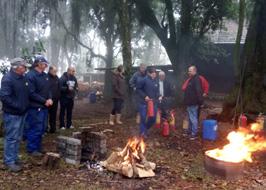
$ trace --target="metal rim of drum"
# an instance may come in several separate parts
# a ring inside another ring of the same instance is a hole
[[[210,174],[222,177],[223,179],[227,179],[232,180],[236,179],[242,176],[244,168],[244,162],[235,163],[233,162],[228,162],[216,159],[209,156],[205,154],[204,165],[205,168]]]

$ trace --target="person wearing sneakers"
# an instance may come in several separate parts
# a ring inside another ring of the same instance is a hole
[[[190,140],[195,140],[197,136],[198,132],[198,127],[199,119],[198,117],[199,105],[202,105],[203,101],[203,90],[201,80],[197,72],[197,70],[196,66],[190,66],[188,69],[188,73],[189,79],[184,90],[184,104],[186,105],[187,109],[187,113],[189,120],[189,128],[188,132],[190,136]]]
[[[5,134],[4,139],[4,153],[3,157],[6,168],[13,172],[19,172],[21,169],[18,156],[20,142],[22,138],[26,115],[27,110],[29,105],[29,90],[28,83],[24,75],[26,71],[26,67],[29,66],[25,60],[21,58],[16,58],[11,61],[11,69],[8,73],[3,76],[1,83],[0,98],[2,102],[3,118]]]
[[[45,130],[48,112],[48,108],[53,105],[52,96],[50,91],[49,76],[44,72],[48,65],[48,62],[43,55],[36,55],[32,67],[32,69],[25,75],[29,82],[30,98],[30,106],[26,118],[27,128],[25,132],[27,143],[26,148],[28,153],[33,156],[42,156],[42,137]]]
[[[113,126],[115,124],[115,120],[117,124],[122,124],[121,119],[121,111],[123,106],[126,90],[126,86],[124,74],[124,69],[122,65],[119,65],[115,71],[113,73],[112,80],[113,98],[113,107],[110,115],[109,124]]]
[[[69,67],[66,72],[62,75],[59,81],[60,81],[61,96],[60,99],[60,128],[64,130],[65,128],[70,129],[74,128],[72,124],[72,112],[74,105],[74,99],[77,93],[78,89],[78,85],[77,80],[75,76],[75,68],[73,67]],[[67,121],[65,126],[65,124],[65,111],[67,112],[66,115],[66,119]]]

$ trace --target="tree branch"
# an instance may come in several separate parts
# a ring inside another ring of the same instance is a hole
[[[163,45],[164,43],[164,46],[168,46],[169,40],[168,42],[167,35],[167,31],[162,28],[159,23],[156,17],[154,12],[151,8],[148,1],[146,0],[133,0],[135,3],[140,15],[141,19],[142,23],[143,22],[151,28],[152,28],[160,40]]]
[[[67,33],[69,35],[80,45],[86,49],[91,53],[91,57],[94,57],[99,58],[105,61],[106,61],[106,57],[100,54],[96,54],[93,50],[94,49],[90,47],[85,44],[78,39],[78,37],[68,29],[66,25],[62,16],[54,6],[53,8],[58,16],[60,20],[63,27]]]
[[[168,19],[169,27],[171,42],[177,43],[176,42],[176,28],[173,12],[173,5],[171,0],[165,0],[166,9],[167,11],[167,15]]]

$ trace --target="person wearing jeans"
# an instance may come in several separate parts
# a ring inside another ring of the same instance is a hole
[[[198,117],[199,105],[202,105],[203,99],[203,92],[201,82],[198,74],[197,73],[197,68],[194,66],[190,66],[188,69],[189,80],[187,80],[186,88],[184,88],[184,102],[187,108],[187,112],[189,121],[189,128],[188,132],[190,136],[190,139],[193,140],[196,138],[198,131],[198,122],[199,118]]]
[[[162,96],[160,96],[159,91],[159,87],[158,80],[156,80],[156,72],[155,68],[151,67],[147,69],[147,76],[141,81],[137,84],[137,92],[140,98],[139,109],[141,119],[140,124],[140,135],[146,138],[148,133],[147,134],[148,131],[155,122],[156,121],[156,117],[158,101],[162,101]],[[146,117],[148,116],[147,112],[148,108],[148,104],[149,100],[153,102],[153,113],[154,113],[152,117]]]
[[[117,124],[122,124],[121,119],[121,111],[123,106],[126,89],[125,78],[123,74],[124,73],[124,69],[122,65],[119,65],[116,70],[113,74],[112,82],[113,96],[113,107],[110,116],[109,123],[112,127],[114,125],[115,121],[115,119]]]
[[[23,134],[23,130],[25,122],[26,113],[29,105],[29,90],[28,83],[24,75],[27,66],[29,66],[24,59],[16,58],[11,61],[11,69],[8,73],[3,76],[1,83],[0,97],[2,104],[4,127],[5,134],[4,137],[4,164],[10,171],[17,172],[21,170],[21,166],[19,160],[18,153],[19,155],[19,146],[22,139]]]

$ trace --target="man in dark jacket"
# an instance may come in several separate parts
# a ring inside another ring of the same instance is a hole
[[[146,65],[143,63],[141,63],[139,67],[139,70],[133,74],[133,75],[129,81],[129,86],[132,88],[133,92],[133,101],[135,102],[134,106],[135,104],[135,110],[137,114],[136,115],[136,123],[139,124],[140,122],[140,117],[138,105],[139,105],[139,97],[136,90],[137,89],[137,85],[140,81],[144,79],[146,75]]]
[[[200,79],[198,74],[197,73],[197,68],[194,66],[190,66],[188,69],[188,74],[190,78],[189,83],[188,81],[187,87],[184,92],[184,103],[187,107],[187,111],[189,120],[189,132],[191,136],[191,138],[189,139],[193,140],[195,139],[198,131],[198,113],[199,105],[202,105],[203,99],[203,92]]]
[[[3,117],[5,133],[4,142],[4,163],[8,169],[14,172],[17,172],[21,170],[21,166],[18,164],[19,160],[18,155],[20,142],[23,134],[23,130],[25,122],[26,113],[29,105],[29,88],[28,83],[24,75],[27,65],[26,61],[20,58],[16,58],[11,61],[11,70],[7,74],[3,76],[1,83],[0,97],[2,102]]]
[[[27,143],[27,152],[33,156],[42,156],[42,136],[45,132],[48,110],[48,109],[53,103],[50,88],[49,79],[48,75],[44,72],[48,65],[47,60],[41,55],[36,55],[34,60],[33,67],[27,74],[26,76],[29,82],[30,92],[30,106],[26,120],[28,125],[26,131],[25,131]]]
[[[75,76],[75,68],[73,67],[69,67],[65,73],[61,76],[60,81],[61,96],[60,99],[60,127],[61,129],[70,128],[74,128],[72,124],[72,112],[74,104],[74,99],[78,89],[78,85],[77,80]],[[65,127],[65,122],[64,117],[65,119],[65,110],[67,113],[67,120],[66,125]]]
[[[140,123],[140,134],[145,137],[147,137],[147,132],[150,127],[155,123],[156,119],[156,115],[158,102],[162,100],[162,96],[160,96],[159,91],[158,79],[157,81],[156,78],[156,72],[155,68],[150,67],[147,71],[147,76],[141,81],[137,84],[137,93],[139,96],[140,101],[139,104],[139,111],[141,120]],[[149,101],[152,101],[154,110],[153,109],[154,115],[151,117],[147,118],[147,114],[148,104]]]
[[[57,75],[57,68],[54,66],[50,66],[49,68],[48,77],[49,75],[49,80],[52,96],[53,105],[49,107],[48,111],[49,113],[49,122],[50,128],[49,132],[51,133],[55,133],[56,131],[56,119],[58,106],[58,102],[60,97],[60,88],[59,79]]]

